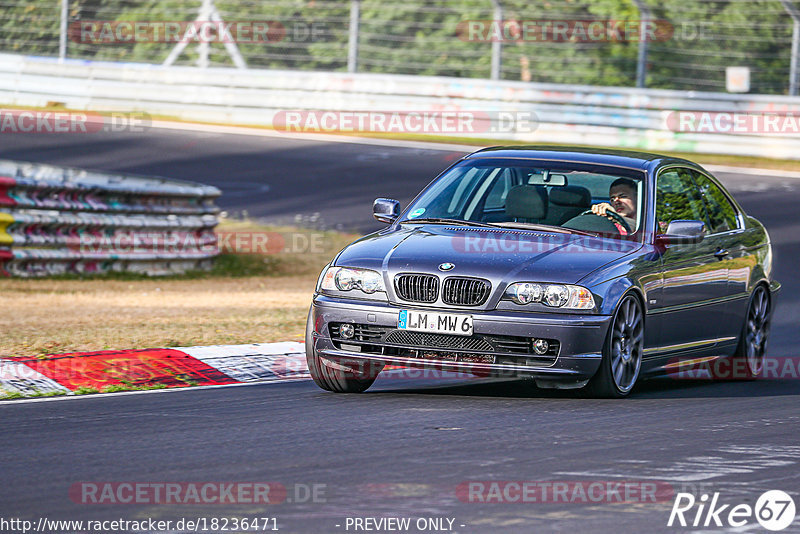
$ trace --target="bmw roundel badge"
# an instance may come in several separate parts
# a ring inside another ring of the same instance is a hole
[[[449,271],[451,270],[456,266],[452,263],[446,262],[439,265],[438,267],[440,271]]]

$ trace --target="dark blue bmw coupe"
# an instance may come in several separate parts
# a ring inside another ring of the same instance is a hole
[[[375,217],[389,226],[362,238],[342,250],[321,273],[307,321],[306,343],[308,364],[313,379],[323,389],[339,392],[364,392],[385,366],[426,367],[491,376],[530,376],[541,387],[580,388],[597,397],[626,397],[640,378],[722,358],[737,364],[742,378],[755,378],[761,373],[778,285],[772,278],[772,255],[768,232],[756,219],[749,217],[711,174],[691,161],[646,153],[572,148],[499,147],[481,150],[461,159],[430,183],[404,211],[394,199],[376,199],[373,209]]]

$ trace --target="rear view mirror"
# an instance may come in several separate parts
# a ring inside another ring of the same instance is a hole
[[[658,239],[667,244],[693,244],[701,242],[705,233],[705,225],[702,221],[694,220],[675,220],[669,223],[666,234],[657,236]]]
[[[528,175],[527,184],[530,185],[557,186],[563,186],[567,185],[567,177],[563,174],[553,174],[545,171],[543,172],[534,172]]]
[[[395,199],[377,198],[373,204],[373,215],[378,221],[390,224],[394,222],[398,218],[400,211],[400,203]]]

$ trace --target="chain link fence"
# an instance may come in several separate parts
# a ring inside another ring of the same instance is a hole
[[[749,93],[796,94],[798,43],[800,39],[800,6],[798,0],[565,0],[532,4],[522,0],[407,0],[397,3],[373,0],[0,0],[0,52],[82,59],[186,65],[448,76],[556,83],[712,91],[725,91],[727,67],[748,67],[750,75]],[[189,33],[192,21],[215,23],[206,38]],[[168,24],[177,24],[177,32],[170,37]],[[220,29],[222,21],[234,28]]]

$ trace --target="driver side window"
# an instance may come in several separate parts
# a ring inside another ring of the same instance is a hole
[[[670,222],[677,220],[698,220],[707,223],[705,209],[701,199],[698,194],[690,172],[686,169],[680,168],[672,168],[658,175],[656,201],[656,221],[657,225],[656,232],[660,234],[665,234]]]

